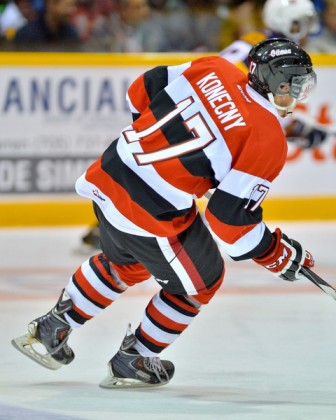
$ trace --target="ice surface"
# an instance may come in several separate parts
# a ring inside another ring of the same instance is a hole
[[[27,323],[32,319],[45,313],[53,306],[71,274],[87,258],[73,253],[79,244],[84,228],[60,228],[56,229],[0,229],[0,330],[1,334],[0,357],[0,419],[65,420],[85,419],[98,420],[112,419],[123,420],[218,420],[334,420],[336,416],[336,302],[305,279],[294,283],[280,281],[252,262],[235,263],[226,258],[227,270],[225,282],[217,295],[201,312],[190,327],[163,355],[174,362],[176,369],[175,377],[167,386],[155,389],[127,390],[108,390],[99,388],[98,384],[106,372],[106,364],[119,347],[128,323],[137,326],[147,302],[158,288],[152,281],[129,290],[124,296],[101,314],[71,335],[69,342],[76,354],[75,362],[57,371],[47,370],[25,357],[11,346],[10,339],[25,332]],[[316,260],[316,272],[336,288],[336,262],[335,253],[336,223],[281,224],[283,231],[303,243],[313,254]]]

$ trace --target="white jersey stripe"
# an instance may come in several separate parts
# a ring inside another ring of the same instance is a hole
[[[191,66],[191,62],[188,62],[183,64],[175,66],[169,66],[167,67],[168,75],[168,84],[169,84],[177,78],[186,70]]]
[[[192,281],[187,272],[177,257],[174,251],[170,245],[168,239],[166,238],[157,237],[157,241],[160,248],[163,254],[173,270],[174,270],[176,274],[179,278],[187,294],[193,295],[198,293]]]
[[[209,114],[205,106],[202,106],[201,114],[213,134],[217,140],[212,142],[205,147],[203,151],[211,162],[212,169],[214,170],[216,179],[219,180],[223,179],[231,167],[232,157],[229,149],[226,143],[222,140],[223,134],[219,129],[213,118]],[[189,81],[189,80],[182,76],[174,83],[166,87],[166,91],[176,104],[189,95],[194,97],[195,101],[193,105],[189,107],[182,112],[182,116],[186,120],[192,116],[200,108],[200,100]]]
[[[107,220],[115,227],[121,231],[141,236],[150,237],[154,237],[154,235],[139,227],[133,223],[119,212],[117,208],[114,205],[110,198],[105,195],[101,192],[99,194],[101,198],[94,194],[93,191],[97,191],[97,187],[93,184],[87,181],[84,174],[76,181],[76,190],[79,195],[86,197],[96,202],[98,206],[102,209]],[[102,197],[104,201],[101,200]]]
[[[217,188],[241,198],[250,198],[251,192],[256,185],[263,185],[270,188],[271,184],[270,182],[262,178],[254,176],[244,172],[238,170],[232,169],[223,180]],[[255,196],[252,198],[256,201],[258,201],[259,197]]]
[[[227,47],[220,52],[219,55],[229,61],[233,63],[244,62],[247,58],[248,54],[252,47],[252,44],[243,40],[236,40]]]
[[[193,202],[193,195],[187,193],[175,187],[160,176],[155,169],[153,165],[149,164],[144,166],[139,166],[133,156],[134,153],[143,153],[143,150],[141,146],[141,142],[137,142],[127,143],[123,135],[121,136],[117,145],[117,151],[122,161],[134,172],[149,185],[159,194],[163,197],[179,210],[191,207]]]
[[[225,252],[232,257],[238,257],[247,253],[254,249],[260,242],[263,237],[265,230],[265,224],[262,222],[257,225],[250,231],[242,237],[238,239],[235,243],[231,244],[226,243],[221,239],[212,231],[213,235]]]
[[[133,114],[139,114],[139,112],[134,106],[129,96],[128,92],[127,91],[126,98],[127,102],[129,106],[130,110]]]

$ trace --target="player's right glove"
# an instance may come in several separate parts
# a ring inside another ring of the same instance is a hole
[[[278,228],[273,233],[273,240],[269,249],[261,256],[252,260],[263,266],[275,275],[285,280],[292,281],[299,279],[303,277],[300,273],[301,266],[314,267],[314,261],[312,255],[307,251],[303,250],[303,249],[299,242],[289,238]]]

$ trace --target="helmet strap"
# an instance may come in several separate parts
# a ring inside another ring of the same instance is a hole
[[[274,96],[270,91],[267,95],[270,102],[279,110],[286,111],[286,115],[282,118],[285,118],[291,116],[296,106],[297,100],[294,98],[292,98],[292,102],[288,107],[284,107],[276,104],[274,98]]]

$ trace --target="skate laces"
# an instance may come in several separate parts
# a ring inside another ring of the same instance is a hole
[[[168,374],[161,361],[159,357],[144,357],[143,360],[143,364],[145,368],[156,375],[160,382],[163,382],[162,374],[166,379],[168,382],[170,379]]]

